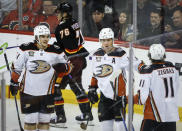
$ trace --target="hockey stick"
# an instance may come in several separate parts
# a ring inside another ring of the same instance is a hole
[[[78,88],[81,92],[83,92],[80,87],[78,83],[77,84],[76,80],[74,80],[72,76],[69,74],[68,75],[70,79]]]
[[[122,111],[121,110],[121,115],[122,119],[125,129],[125,131],[128,131],[126,124],[126,122]],[[124,108],[124,112],[127,112],[125,110]]]
[[[21,131],[25,131],[24,130],[22,127],[20,118],[19,113],[18,104],[17,103],[16,94],[14,97],[16,108],[18,118],[19,126]],[[5,52],[4,53],[4,57],[6,64],[8,72],[9,70],[10,76],[11,78],[11,71],[9,67],[7,56]]]
[[[88,119],[86,123],[86,124],[82,122],[80,125],[80,128],[84,130],[86,130],[88,125],[89,119]],[[71,80],[73,81],[78,88],[79,89],[81,90],[81,93],[82,91],[79,85],[76,81],[77,80],[74,80],[70,74],[68,75]],[[92,105],[94,104],[91,104],[90,111],[91,113],[92,109]]]
[[[120,69],[114,72],[113,73],[110,79],[110,84],[114,90],[115,86],[114,88],[114,82],[117,77],[121,74],[122,74],[122,72]],[[125,119],[122,111],[121,110],[121,115],[124,126],[126,131],[128,131],[128,128],[127,128]],[[111,106],[110,107],[107,111],[102,114],[105,114],[106,113],[112,108],[122,101],[122,99],[118,101]],[[123,108],[124,110],[124,112],[126,112],[125,107]],[[115,98],[114,99],[116,100],[116,96],[114,96]],[[133,126],[133,131],[134,131],[134,127]]]
[[[121,111],[121,115],[122,119],[125,129],[125,131],[128,131],[124,117],[123,112],[122,114],[122,109]],[[110,81],[111,86],[114,88],[114,85],[112,81]],[[126,112],[125,107],[124,108],[124,112]],[[119,102],[115,102],[118,103],[116,105],[121,101],[120,99]],[[112,105],[114,105],[113,108],[115,105],[115,104]],[[110,107],[109,110],[111,109]],[[112,106],[111,105],[111,107],[112,107]]]
[[[86,130],[88,126],[89,118],[86,123],[86,124],[82,122],[80,125],[81,129]],[[91,109],[90,113],[92,110],[92,106],[93,104],[91,102],[91,108],[90,111]]]

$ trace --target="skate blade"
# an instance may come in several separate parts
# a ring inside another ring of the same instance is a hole
[[[93,121],[89,121],[88,124],[88,126],[94,126],[94,125]],[[77,121],[78,124],[85,123],[86,125],[87,121]]]
[[[50,127],[61,128],[67,128],[66,124],[64,123],[60,123],[58,124],[50,124]]]

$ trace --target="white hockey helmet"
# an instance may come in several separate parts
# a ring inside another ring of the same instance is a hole
[[[34,30],[34,37],[39,37],[41,35],[50,35],[50,30],[47,26],[43,25],[39,25],[35,27]]]
[[[104,28],[100,31],[99,36],[99,41],[102,39],[108,39],[112,38],[114,41],[114,33],[112,29],[110,28]]]
[[[163,60],[165,57],[165,48],[160,44],[152,44],[149,49],[149,58],[153,60]]]

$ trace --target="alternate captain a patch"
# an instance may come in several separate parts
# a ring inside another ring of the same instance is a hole
[[[32,51],[30,51],[28,52],[29,56],[34,56],[34,52]]]
[[[99,62],[101,62],[101,57],[96,57],[96,61]]]

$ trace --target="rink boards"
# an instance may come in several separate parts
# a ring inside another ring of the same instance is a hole
[[[12,31],[14,32],[9,32],[5,30],[0,30],[0,47],[8,49],[6,51],[8,58],[10,64],[16,57],[16,52],[17,46],[18,46],[23,43],[29,42],[34,40],[32,33],[20,32],[16,33],[18,32]],[[181,59],[182,51],[169,49],[166,54],[167,57],[166,61],[171,61],[175,64],[180,64],[182,63]],[[91,69],[91,64],[88,58],[87,59],[87,68],[84,70],[82,78],[82,82],[84,87],[87,92],[88,88],[89,83],[90,85],[90,80],[92,75],[90,71]],[[146,63],[149,64],[149,60],[147,56],[148,51],[146,47],[139,46],[133,49],[136,57],[142,60]],[[86,39],[86,41],[84,45],[87,50],[92,54],[96,49],[100,47],[100,45],[97,39],[84,38]],[[6,81],[6,85],[9,85],[10,76],[6,69],[5,63],[2,50],[0,50],[0,73],[5,72],[4,75]],[[63,95],[66,103],[77,103],[76,98],[68,86],[67,89],[63,91]],[[180,119],[182,122],[182,103],[180,100],[182,99],[182,95],[180,97],[180,94],[182,94],[182,88],[181,87],[178,93],[178,102],[180,115]],[[134,76],[135,80],[135,87],[134,85],[135,93],[138,89],[138,81],[139,75],[136,71]],[[121,46],[128,53],[129,48],[128,48],[126,44],[122,44],[122,42],[116,42],[115,46]],[[135,113],[139,113],[142,114],[143,108],[142,106],[134,106],[134,109]],[[7,87],[6,94],[7,97],[11,98],[11,97]],[[50,45],[55,39],[53,35],[50,41]],[[182,77],[180,77],[180,85],[182,85]],[[182,72],[182,68],[181,67],[180,72]],[[1,77],[0,75],[0,79],[1,81]]]

